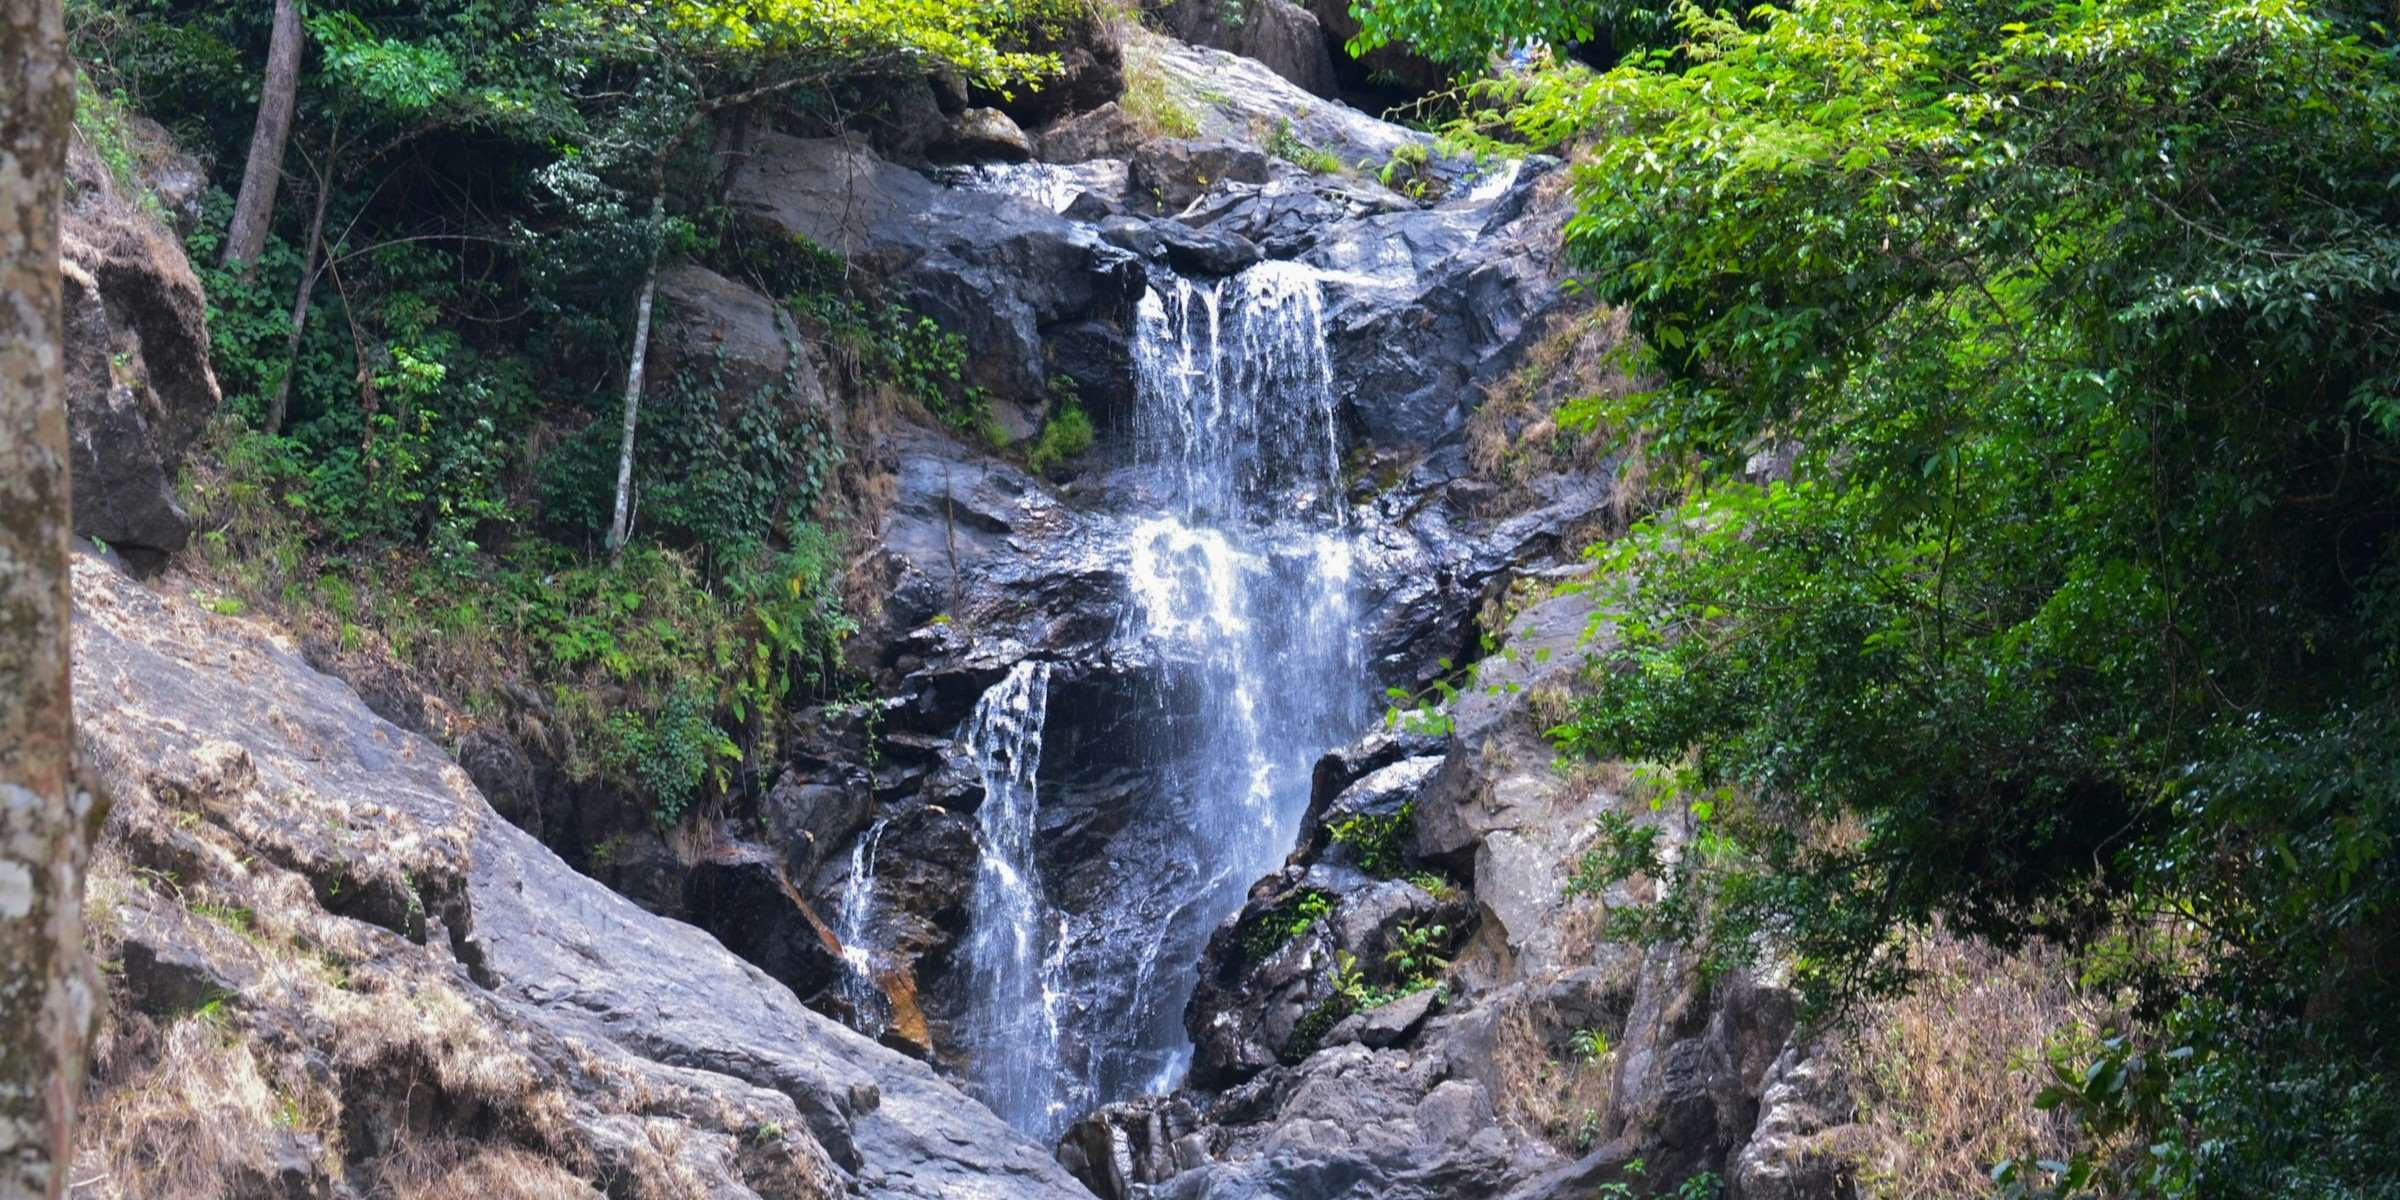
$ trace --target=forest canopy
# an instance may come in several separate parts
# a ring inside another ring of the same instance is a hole
[[[1622,916],[1626,927],[1700,946],[1716,968],[1782,955],[1821,1015],[1910,985],[1909,934],[1939,926],[2009,945],[2040,936],[2082,948],[2091,981],[2128,995],[2127,1027],[2094,1045],[2060,1046],[2047,1102],[2081,1115],[2100,1149],[2004,1166],[2011,1194],[2388,1195],[2396,1190],[2394,834],[2400,823],[2400,366],[2400,66],[2379,10],[2267,0],[2100,0],[2002,5],[1820,0],[1727,13],[1683,4],[1664,14],[1499,0],[1462,7],[1367,4],[1365,41],[1416,41],[1445,58],[1613,34],[1623,57],[1605,73],[1559,62],[1473,89],[1476,128],[1578,147],[1570,249],[1594,291],[1629,310],[1651,387],[1575,406],[1578,421],[1617,434],[1678,481],[1680,499],[1590,554],[1607,595],[1588,692],[1553,736],[1571,754],[1651,762],[1702,838],[1674,865],[1635,843],[1616,862],[1675,881],[1658,905]]]

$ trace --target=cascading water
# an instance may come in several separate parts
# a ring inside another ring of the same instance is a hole
[[[983,694],[962,736],[977,766],[985,794],[977,813],[981,855],[973,899],[974,923],[967,949],[970,990],[982,1009],[971,1053],[977,1069],[971,1085],[1001,1117],[1022,1129],[1052,1131],[1065,1119],[1069,1093],[1061,1064],[1058,957],[1064,943],[1057,916],[1046,899],[1035,859],[1035,836],[1039,807],[1037,780],[1047,713],[1050,665],[1027,659]]]
[[[841,992],[852,1008],[857,1028],[871,1036],[880,1036],[888,1024],[890,1002],[876,982],[879,966],[871,942],[875,900],[876,856],[887,822],[880,818],[852,845],[847,878],[837,915],[836,935],[840,941],[849,972],[841,982]]]
[[[1166,276],[1141,300],[1135,354],[1138,384],[1132,429],[1139,479],[1125,550],[1131,602],[1117,634],[1128,659],[1158,664],[1135,813],[1143,835],[1116,843],[1123,889],[1066,923],[1047,906],[1034,862],[1035,783],[1050,668],[1025,662],[982,698],[964,736],[984,777],[984,855],[976,890],[969,984],[978,1006],[974,1085],[1011,1124],[1046,1139],[1091,1106],[1178,1084],[1191,1055],[1182,1015],[1209,932],[1241,904],[1247,884],[1282,861],[1307,803],[1311,765],[1325,750],[1352,737],[1366,715],[1364,673],[1351,615],[1351,553],[1341,492],[1339,422],[1316,274],[1298,263],[1270,262],[1210,286]]]

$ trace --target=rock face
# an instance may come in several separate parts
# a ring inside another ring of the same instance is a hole
[[[174,498],[174,476],[184,453],[221,404],[209,360],[201,288],[177,239],[154,210],[123,189],[80,138],[70,150],[68,196],[62,222],[67,400],[69,406],[75,531],[120,549],[135,565],[153,569],[188,540],[191,525]]]
[[[1293,857],[1211,941],[1186,1019],[1196,1050],[1187,1091],[1115,1105],[1088,1116],[1061,1139],[1060,1160],[1103,1197],[1421,1197],[1567,1200],[1621,1183],[1661,1193],[1704,1173],[1729,1183],[1735,1196],[1849,1196],[1840,1148],[1847,1100],[1808,1042],[1796,1035],[1791,994],[1736,974],[1705,986],[1674,953],[1608,942],[1598,937],[1599,904],[1566,896],[1562,884],[1600,813],[1628,810],[1612,786],[1557,774],[1534,712],[1579,663],[1577,644],[1594,607],[1588,592],[1552,594],[1531,576],[1504,594],[1503,641],[1456,704],[1442,736],[1380,730],[1319,764],[1309,816]],[[1604,899],[1628,903],[1635,880]]]
[[[1178,0],[1155,10],[1164,28],[1186,42],[1216,48],[1254,60],[1305,91],[1321,97],[1335,97],[1339,85],[1326,34],[1316,14],[1290,0],[1253,0],[1235,7],[1205,0]]]
[[[1100,240],[1094,232],[1051,211],[999,193],[944,187],[921,174],[884,161],[860,145],[768,133],[729,189],[728,202],[739,212],[783,235],[802,235],[888,282],[896,297],[972,345],[968,381],[989,390],[1001,404],[1001,421],[1013,437],[1032,433],[1047,402],[1052,376],[1073,371],[1046,339],[1084,322],[1122,323],[1130,313],[1140,282],[1129,254]]]
[[[574,871],[492,811],[440,749],[377,718],[343,685],[310,669],[289,643],[246,621],[208,615],[84,558],[75,567],[77,704],[88,767],[113,801],[92,898],[104,956],[126,964],[110,999],[118,1015],[97,1080],[85,1166],[137,1193],[161,1172],[212,1172],[226,1195],[327,1195],[421,1170],[471,1184],[480,1171],[564,1180],[614,1178],[611,1194],[728,1196],[1071,1197],[1081,1193],[1061,1169],[927,1069],[803,1008],[787,990],[694,928],[649,914]],[[144,1157],[153,1122],[182,1116],[151,1099],[172,1071],[231,1072],[218,1121],[258,1120],[257,1130],[207,1144],[207,1161],[159,1163]],[[285,1106],[241,1107],[244,1078]],[[184,1036],[197,1010],[215,1024],[204,1043]]]

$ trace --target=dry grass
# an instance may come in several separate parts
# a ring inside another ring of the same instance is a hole
[[[1124,91],[1116,102],[1146,138],[1194,138],[1202,131],[1199,118],[1189,99],[1181,95],[1156,60],[1155,52],[1145,38],[1131,37],[1125,43]]]
[[[1497,1042],[1492,1067],[1498,1083],[1492,1094],[1501,1119],[1520,1133],[1546,1142],[1563,1153],[1578,1154],[1590,1149],[1592,1137],[1614,1102],[1616,1067],[1613,1053],[1594,1057],[1577,1050],[1573,1038],[1580,1031],[1563,1026],[1548,1009],[1517,994],[1504,999],[1497,1017]],[[1613,1012],[1600,1029],[1613,1045],[1623,1033],[1626,1011]],[[1631,980],[1614,992],[1630,1004]],[[1626,956],[1629,964],[1639,956]]]
[[[2009,955],[1941,933],[1922,939],[1913,952],[1926,978],[1909,996],[1870,1009],[1834,1052],[1857,1097],[1859,1122],[1869,1135],[1859,1177],[1864,1195],[1900,1198],[1979,1195],[1988,1191],[1991,1165],[2004,1158],[2034,1152],[2062,1159],[2077,1135],[2064,1118],[2035,1108],[2036,1076],[2023,1068],[2039,1062],[2043,1046],[2061,1037],[2092,1033],[2114,1013],[2108,1002],[2077,987],[2075,966],[2061,950],[2039,945]]]
[[[1493,385],[1465,425],[1469,467],[1478,477],[1511,486],[1544,472],[1594,468],[1619,447],[1612,431],[1600,427],[1579,431],[1562,427],[1558,420],[1560,407],[1583,398],[1617,398],[1634,392],[1640,382],[1626,371],[1623,350],[1630,336],[1627,318],[1621,310],[1594,308],[1558,321],[1509,376]]]

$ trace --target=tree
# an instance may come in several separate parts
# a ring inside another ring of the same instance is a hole
[[[294,111],[304,35],[295,0],[275,0],[268,59],[263,77],[257,115],[237,199],[224,245],[224,262],[229,266],[245,266],[255,261],[266,245],[281,174],[281,165]]]
[[[1648,868],[1673,880],[1647,929],[1704,944],[1715,966],[1778,951],[1821,1012],[1910,984],[1907,933],[1935,923],[2005,945],[2040,935],[2080,947],[2135,946],[2097,967],[2132,996],[2140,1033],[2075,1075],[2091,1093],[2056,1097],[2109,1129],[2137,1102],[2144,1154],[2105,1183],[2092,1163],[2050,1173],[2059,1188],[2257,1196],[2387,1195],[2400,1142],[2400,1008],[2391,1003],[2400,944],[2400,292],[2400,62],[2374,8],[2201,0],[1934,6],[1901,0],[1806,0],[1727,16],[1683,6],[1680,44],[1539,95],[1591,137],[1567,239],[1598,293],[1629,308],[1657,386],[1568,415],[1639,436],[1662,471],[1680,471],[1684,500],[1593,554],[1613,604],[1588,692],[1556,736],[1572,752],[1656,762],[1705,834],[1698,853]],[[1743,466],[1761,448],[1798,445],[1790,479],[1755,481]]]
[[[96,986],[82,949],[80,899],[86,833],[81,799],[73,781],[69,638],[67,429],[64,402],[59,225],[65,151],[73,106],[73,69],[65,54],[59,0],[9,5],[0,22],[0,239],[8,258],[0,262],[0,951],[9,966],[0,988],[0,1198],[57,1197],[63,1192]]]
[[[553,187],[573,203],[630,214],[621,187],[638,178],[645,214],[636,233],[640,275],[622,406],[615,489],[606,544],[613,556],[630,538],[634,452],[657,278],[668,236],[668,165],[712,119],[833,82],[947,67],[980,84],[997,88],[1056,71],[1056,57],[1008,50],[1003,44],[1022,35],[1021,24],[1047,19],[1044,5],[958,5],[932,0],[740,0],[658,6],[614,0],[558,5],[545,14],[544,33],[559,60],[581,64],[594,135],[575,160],[552,175]]]

